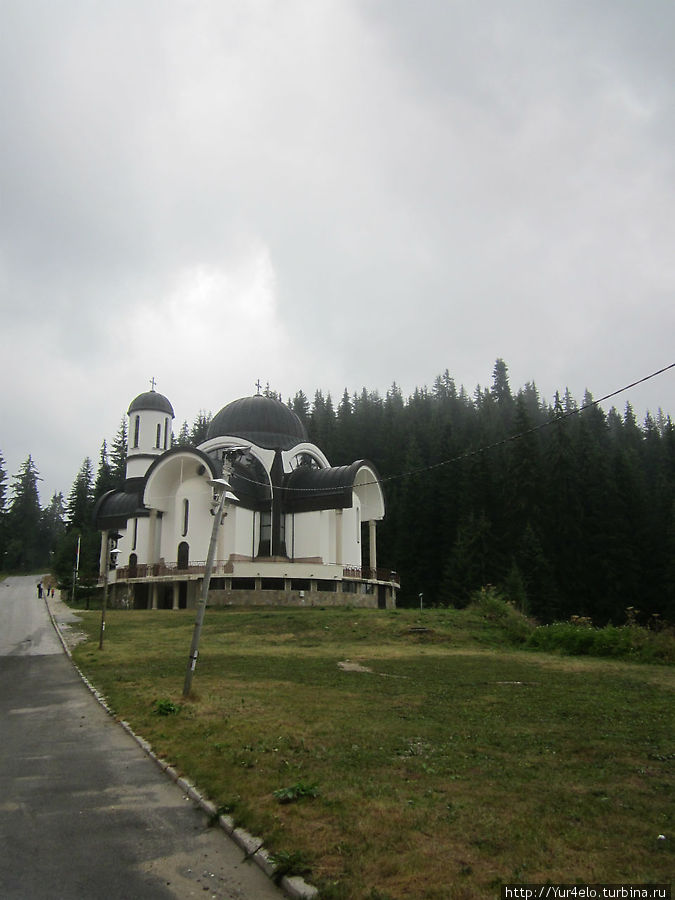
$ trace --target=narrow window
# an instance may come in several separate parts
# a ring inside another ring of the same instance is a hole
[[[136,517],[133,521],[133,525],[132,550],[137,550],[138,526],[138,520]]]
[[[182,535],[183,537],[187,535],[189,522],[189,500],[184,498],[183,503],[183,526]]]
[[[177,564],[177,569],[187,569],[189,565],[189,546],[187,542],[183,541],[178,545]]]
[[[167,450],[168,442],[168,418],[165,418],[164,423],[164,434],[163,449]]]
[[[260,512],[260,535],[258,556],[271,556],[272,521],[271,512],[265,511]]]
[[[156,448],[158,449],[160,448],[161,436],[161,425],[157,423],[156,432]]]
[[[139,444],[140,422],[140,416],[136,415],[135,419],[134,430],[134,436],[133,447],[138,449]]]

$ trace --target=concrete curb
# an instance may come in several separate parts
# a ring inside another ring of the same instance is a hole
[[[106,712],[130,735],[151,760],[173,781],[183,790],[185,796],[198,805],[214,824],[218,825],[245,853],[244,859],[253,861],[272,881],[276,870],[262,839],[252,835],[236,825],[233,819],[227,815],[219,815],[216,807],[212,802],[202,795],[198,788],[167,762],[156,755],[149,742],[134,732],[129,723],[119,718],[109,706],[104,696],[100,693],[76,664],[48,602],[45,597],[45,604],[51,622],[65,652],[74,668],[86,686]],[[291,900],[318,900],[318,889],[306,882],[300,876],[283,876],[277,884]]]

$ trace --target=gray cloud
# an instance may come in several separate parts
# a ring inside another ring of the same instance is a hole
[[[568,386],[579,400],[588,387],[597,397],[672,361],[675,205],[672,151],[674,66],[669,46],[675,11],[669,2],[511,3],[308,2],[239,4],[10,2],[0,37],[0,156],[1,448],[11,474],[31,451],[45,477],[45,491],[68,489],[84,455],[96,456],[102,437],[112,437],[129,401],[155,374],[181,420],[250,392],[257,377],[283,392],[385,390],[395,380],[408,393],[446,368],[469,389],[489,382],[495,357],[507,359],[514,387],[534,379],[546,397]],[[615,401],[674,411],[673,373]]]

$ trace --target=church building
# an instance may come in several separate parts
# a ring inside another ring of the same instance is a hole
[[[211,541],[216,533],[208,598],[209,605],[346,605],[383,608],[395,608],[398,577],[393,571],[378,569],[376,525],[385,515],[384,496],[377,471],[369,460],[333,468],[320,448],[310,442],[302,420],[279,400],[260,394],[235,400],[222,408],[211,421],[205,441],[198,446],[172,446],[173,407],[167,398],[156,391],[152,389],[136,397],[128,408],[128,451],[124,489],[108,492],[99,499],[94,514],[96,528],[101,531],[100,584],[107,578],[110,606],[137,608],[189,608],[198,605]],[[225,490],[223,523],[214,530],[214,513]]]

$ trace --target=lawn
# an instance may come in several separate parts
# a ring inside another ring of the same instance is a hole
[[[497,897],[502,882],[668,882],[673,868],[674,671],[672,667],[512,649],[498,622],[486,620],[478,610],[208,609],[190,700],[181,697],[195,612],[108,611],[104,650],[98,651],[98,612],[83,612],[83,626],[91,638],[73,651],[77,663],[104,694],[112,708],[219,806],[250,831],[263,837],[268,850],[294,860],[326,900],[381,900]]]

